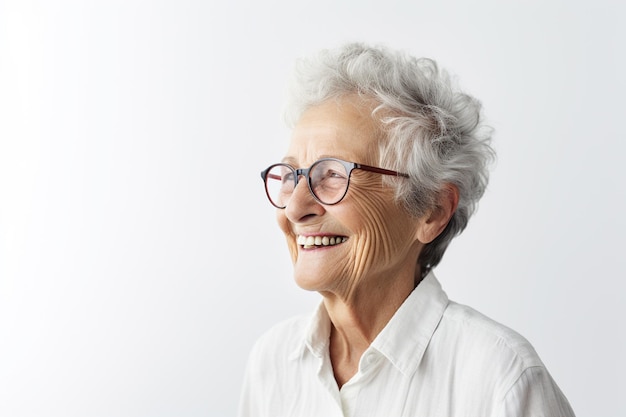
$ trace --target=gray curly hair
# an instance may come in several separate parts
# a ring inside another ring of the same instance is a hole
[[[403,203],[410,214],[418,217],[437,207],[438,197],[447,184],[453,184],[459,191],[458,207],[443,232],[423,249],[417,261],[423,276],[439,263],[451,240],[464,230],[486,188],[488,181],[488,165],[496,156],[490,145],[492,130],[482,124],[481,105],[476,99],[460,91],[453,85],[447,72],[439,68],[435,61],[424,58],[415,58],[404,53],[383,47],[352,43],[334,50],[323,50],[313,57],[298,59],[289,89],[285,117],[292,128],[305,110],[328,100],[356,94],[370,103],[373,99],[376,104],[372,116],[379,119],[387,138],[380,143],[380,166],[410,174],[408,180],[385,176],[384,181],[391,181],[396,188],[396,198]]]

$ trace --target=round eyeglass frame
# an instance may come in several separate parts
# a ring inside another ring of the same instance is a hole
[[[309,168],[296,168],[286,163],[278,163],[271,165],[260,173],[268,199],[273,206],[279,209],[286,209],[286,204],[282,206],[276,204],[273,200],[268,189],[268,184],[267,180],[271,170],[278,166],[282,166],[291,170],[295,178],[293,188],[297,187],[300,176],[304,176],[310,193],[317,202],[324,205],[335,205],[342,201],[349,190],[351,174],[354,169],[359,169],[380,174],[406,178],[410,178],[408,174],[403,173],[391,170],[353,162],[349,162],[336,158],[321,158],[313,163]],[[330,203],[323,202],[314,192],[309,174],[316,166],[325,161],[334,161],[340,163],[345,168],[347,175],[347,181],[345,190],[337,201]]]

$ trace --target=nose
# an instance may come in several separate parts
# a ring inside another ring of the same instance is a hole
[[[300,223],[317,216],[322,215],[325,211],[324,206],[317,201],[313,196],[308,186],[306,176],[300,176],[298,183],[294,189],[290,198],[285,208],[285,214],[290,221],[294,223]]]

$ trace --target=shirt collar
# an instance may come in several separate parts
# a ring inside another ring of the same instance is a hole
[[[430,341],[442,318],[449,301],[447,296],[432,271],[431,271],[414,290],[396,312],[389,322],[372,343],[370,347],[380,352],[404,375],[409,376],[415,372],[423,356]]]
[[[402,373],[408,376],[413,374],[417,368],[448,304],[448,298],[432,271],[419,284],[399,308],[388,323],[371,344],[370,349],[380,352]],[[328,350],[331,323],[322,301],[311,318],[304,334],[304,340],[291,355],[291,359],[297,359],[307,350],[320,359]]]
[[[319,358],[323,357],[328,348],[331,328],[330,318],[322,300],[310,318],[306,330],[305,328],[303,343],[299,344],[290,356],[290,358],[294,360],[299,358],[307,349],[314,355]]]

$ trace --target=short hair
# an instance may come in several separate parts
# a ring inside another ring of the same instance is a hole
[[[488,165],[496,156],[490,144],[493,130],[483,124],[480,102],[457,88],[446,71],[440,69],[435,61],[425,58],[415,58],[405,53],[382,46],[370,46],[359,43],[350,43],[336,49],[322,50],[314,56],[297,60],[292,81],[289,88],[285,115],[288,124],[293,127],[304,111],[326,101],[356,94],[368,102],[375,101],[372,117],[378,118],[386,138],[380,142],[380,166],[408,173],[410,179],[384,178],[396,187],[396,198],[403,203],[410,214],[418,217],[437,207],[438,196],[448,184],[452,184],[459,190],[459,202],[455,212],[442,233],[425,246],[417,261],[423,276],[439,263],[451,240],[464,230],[486,188],[488,181]]]

